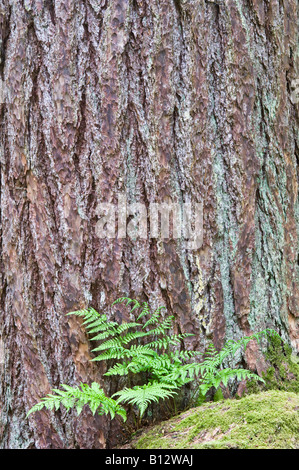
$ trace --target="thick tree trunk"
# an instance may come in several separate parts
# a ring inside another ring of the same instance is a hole
[[[30,407],[60,383],[75,384],[102,380],[102,369],[89,361],[91,355],[85,331],[77,318],[64,316],[66,312],[91,305],[100,311],[111,312],[111,302],[124,294],[158,305],[163,304],[175,315],[178,330],[195,334],[190,346],[202,349],[210,336],[219,348],[225,340],[268,327],[275,328],[295,349],[299,350],[298,311],[298,160],[299,153],[298,105],[291,100],[292,80],[299,77],[298,42],[298,0],[5,0],[0,0],[1,42],[1,285],[0,340],[3,359],[0,364],[0,447],[5,448],[102,448],[111,440],[111,422],[85,411],[78,418],[75,414],[38,412],[24,419]],[[139,202],[148,206],[153,202],[203,202],[203,245],[197,250],[187,250],[185,240],[130,239],[103,239],[96,228],[99,218],[97,207],[100,202],[117,203],[118,193],[125,193],[129,203]],[[263,365],[256,350],[250,349],[245,359],[250,368],[259,370]]]

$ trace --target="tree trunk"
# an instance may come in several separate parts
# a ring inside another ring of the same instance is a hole
[[[178,331],[195,333],[187,346],[202,350],[210,337],[218,348],[227,340],[272,326],[298,351],[298,158],[299,154],[298,105],[292,99],[292,81],[299,77],[298,42],[298,2],[294,0],[0,0],[1,44],[1,231],[0,392],[0,448],[102,448],[112,442],[111,421],[85,411],[78,418],[75,413],[41,411],[24,418],[31,406],[61,383],[102,382],[102,369],[90,360],[92,352],[79,318],[65,315],[69,311],[90,306],[121,319],[121,311],[110,307],[115,298],[125,295],[147,301],[153,306],[164,305],[175,315]],[[203,203],[203,243],[198,249],[188,249],[184,239],[102,238],[98,228],[100,202],[117,204],[119,194],[125,194],[129,203],[141,203],[147,208],[154,202]],[[252,347],[244,359],[250,368],[260,371],[263,366],[258,350]]]

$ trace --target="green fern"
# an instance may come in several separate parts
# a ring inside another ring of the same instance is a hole
[[[65,390],[53,389],[56,394],[49,394],[38,403],[31,408],[27,415],[28,416],[32,413],[45,408],[49,410],[58,410],[63,405],[68,410],[72,408],[76,409],[78,415],[80,414],[85,404],[88,405],[94,415],[97,411],[101,415],[105,414],[108,415],[109,413],[112,419],[118,414],[126,421],[126,410],[122,407],[112,398],[107,397],[104,392],[97,383],[92,383],[91,388],[86,384],[80,383],[81,390],[78,386],[74,388],[64,384],[60,386]]]
[[[244,369],[236,369],[224,368],[223,363],[230,356],[234,356],[237,351],[243,348],[244,353],[248,344],[251,340],[256,339],[259,343],[263,337],[277,336],[280,340],[280,337],[276,331],[269,328],[250,336],[244,337],[237,341],[229,340],[224,346],[221,351],[218,352],[212,344],[210,344],[207,353],[207,357],[201,364],[202,381],[200,388],[202,394],[205,395],[210,388],[213,387],[218,388],[222,382],[225,387],[230,379],[237,378],[238,381],[246,379],[251,379],[265,383],[263,379],[256,374]]]
[[[187,334],[181,334],[179,335],[175,335],[165,336],[161,338],[146,344],[147,349],[148,348],[154,349],[156,350],[163,349],[167,350],[168,349],[170,345],[175,346],[180,345],[182,340],[193,335]]]
[[[133,301],[134,305],[131,311],[131,312],[137,308],[140,308],[141,305],[139,303],[136,299],[132,299],[128,297],[124,297],[117,299],[111,304],[114,305],[118,303],[121,303],[126,301],[127,303],[126,302],[127,307],[130,303],[132,303]]]
[[[138,321],[145,316],[151,315],[150,314],[150,308],[147,302],[143,302],[142,306],[142,310],[138,317],[137,316],[137,321]]]
[[[127,387],[115,393],[111,398],[107,397],[102,389],[94,382],[91,387],[82,383],[79,388],[73,388],[66,385],[62,385],[63,390],[54,389],[55,395],[49,394],[31,409],[28,414],[43,408],[57,410],[62,405],[67,409],[75,407],[79,414],[84,405],[88,405],[93,413],[108,414],[113,418],[118,414],[126,420],[126,411],[119,403],[124,403],[138,407],[140,419],[150,404],[175,396],[184,385],[193,381],[198,382],[198,390],[204,397],[213,386],[217,389],[222,384],[226,387],[231,379],[243,380],[248,379],[263,381],[261,377],[248,370],[227,368],[223,365],[227,359],[234,356],[239,349],[245,350],[249,342],[254,339],[260,342],[263,337],[276,336],[280,338],[277,332],[270,329],[242,338],[238,341],[229,340],[221,351],[217,351],[213,344],[209,344],[203,360],[199,362],[197,358],[202,355],[199,351],[190,351],[182,349],[182,341],[187,337],[193,335],[186,333],[177,335],[171,334],[174,320],[174,316],[162,317],[162,310],[166,308],[161,306],[152,313],[147,302],[140,303],[136,300],[128,297],[122,297],[114,301],[112,305],[124,303],[132,307],[130,313],[133,321],[125,322],[120,325],[116,322],[108,320],[107,315],[99,313],[91,308],[68,313],[68,315],[75,315],[84,318],[83,324],[91,336],[91,341],[101,342],[92,351],[101,353],[94,357],[91,361],[112,361],[112,365],[108,369],[104,376],[127,376],[131,379],[135,375],[142,376],[147,383],[141,386]],[[119,397],[115,401],[112,397]]]
[[[149,383],[142,386],[136,386],[132,388],[126,388],[116,393],[112,396],[118,396],[117,403],[123,402],[138,407],[140,414],[140,419],[143,415],[150,403],[154,402],[158,402],[160,399],[164,400],[175,395],[177,393],[174,389],[178,388],[174,385],[164,383],[152,382],[154,383]]]

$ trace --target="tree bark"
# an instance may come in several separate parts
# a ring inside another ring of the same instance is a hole
[[[124,295],[148,301],[153,306],[164,305],[175,317],[178,331],[194,333],[188,347],[202,350],[210,337],[218,348],[227,340],[269,327],[276,329],[295,351],[299,351],[298,306],[298,164],[299,150],[298,105],[291,100],[292,81],[299,77],[298,42],[298,4],[296,0],[18,0],[0,0],[1,47],[1,291],[0,336],[3,359],[0,363],[0,448],[103,448],[113,441],[110,421],[85,411],[78,418],[75,413],[41,411],[24,418],[31,406],[61,383],[102,382],[102,369],[90,360],[92,355],[85,331],[79,319],[64,315],[69,311],[90,306],[121,319],[121,310],[111,309],[111,302]],[[185,240],[101,238],[96,228],[99,218],[97,207],[100,202],[117,203],[118,194],[125,193],[129,203],[138,202],[148,207],[152,202],[203,202],[203,244],[198,250],[187,250]],[[258,372],[264,366],[257,348],[251,347],[243,360]]]

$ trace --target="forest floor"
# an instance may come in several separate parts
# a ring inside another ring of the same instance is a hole
[[[236,449],[299,449],[299,394],[291,392],[272,390],[245,396],[240,399],[228,399],[217,402],[208,402],[198,407],[193,408],[157,425],[143,430],[134,437],[131,442],[121,448],[130,449],[223,449],[227,448]]]

